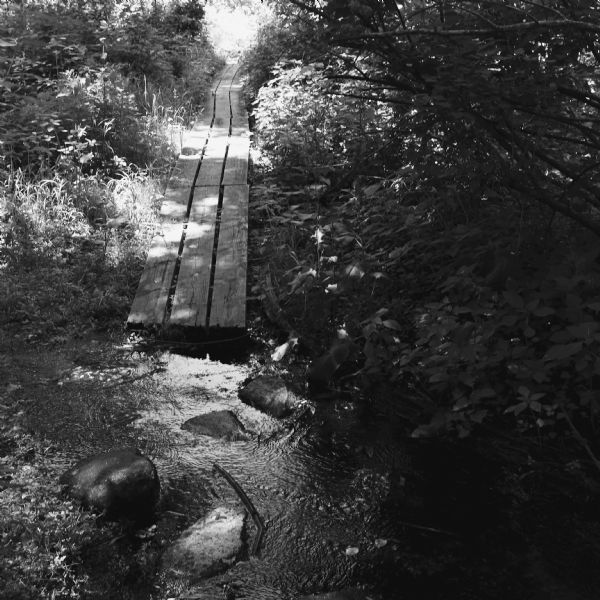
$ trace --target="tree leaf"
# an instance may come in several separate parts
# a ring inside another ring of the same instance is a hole
[[[520,414],[522,412],[528,407],[528,403],[526,402],[520,402],[516,404],[512,406],[511,406],[504,411],[506,415],[512,413],[516,416]]]
[[[553,345],[546,353],[544,357],[545,361],[557,361],[563,360],[577,354],[583,347],[583,342],[574,342],[576,343]]]
[[[391,319],[387,319],[382,321],[382,325],[387,328],[390,329],[398,331],[402,331],[402,329],[400,325],[397,321]]]
[[[546,317],[555,314],[555,310],[553,308],[546,306],[541,306],[532,311],[532,315],[539,317]]]
[[[508,290],[503,293],[504,298],[509,305],[514,308],[521,310],[524,306],[524,302],[522,297],[516,292],[512,290]]]
[[[471,396],[471,401],[476,402],[482,399],[496,397],[496,391],[490,387],[485,387],[485,388],[474,390]]]
[[[344,276],[350,279],[356,279],[360,280],[361,278],[365,276],[365,272],[360,263],[356,262],[345,267],[344,272]]]
[[[554,333],[553,333],[549,340],[555,344],[565,344],[573,340],[573,335],[565,330],[560,330]]]
[[[573,337],[583,339],[589,339],[593,334],[597,332],[599,325],[596,321],[592,321],[590,322],[586,322],[575,325],[569,326],[567,327],[567,331],[573,335]]]

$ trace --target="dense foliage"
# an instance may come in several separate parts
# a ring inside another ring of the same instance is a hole
[[[565,428],[591,452],[580,433],[596,431],[600,377],[598,321],[600,272],[598,263],[600,148],[596,125],[599,117],[600,12],[595,2],[392,2],[381,0],[306,2],[292,0],[279,8],[278,20],[249,56],[250,91],[255,90],[257,131],[268,165],[303,171],[308,196],[293,196],[267,188],[285,207],[271,201],[267,207],[297,230],[294,238],[317,239],[318,251],[297,265],[287,264],[292,285],[299,274],[311,274],[311,286],[291,289],[337,307],[354,302],[351,321],[345,323],[363,350],[363,379],[371,384],[373,373],[406,383],[418,399],[422,420],[414,435],[429,435],[449,428],[465,436],[476,425],[492,418],[515,419],[520,428],[552,432]],[[349,272],[361,290],[347,285]]]
[[[63,339],[64,325],[73,320],[69,310],[86,319],[91,328],[109,314],[118,322],[126,312],[155,226],[160,190],[180,148],[181,130],[203,106],[208,86],[219,63],[203,29],[203,6],[194,0],[131,6],[127,3],[4,3],[0,9],[0,268],[5,269],[0,302],[3,323],[25,323],[34,330],[20,332],[29,339]],[[66,299],[58,311],[48,296]]]
[[[6,357],[69,344],[93,331],[122,329],[156,225],[162,188],[181,146],[181,131],[202,108],[219,61],[208,41],[203,22],[204,6],[195,0],[162,3],[92,2],[4,2],[0,7],[0,367],[5,378],[0,384],[0,490],[2,497],[0,523],[0,596],[17,600],[77,598],[95,594],[95,584],[80,566],[84,553],[105,543],[94,517],[81,515],[73,504],[58,494],[57,479],[72,459],[40,436],[32,436],[22,428],[23,408],[32,396],[17,382],[41,377],[44,359],[36,354],[35,377],[22,378],[7,367]],[[101,565],[113,584],[130,568],[116,557],[111,566]],[[108,414],[116,412],[112,397]],[[17,398],[22,391],[25,405]]]
[[[143,4],[135,9],[126,4],[86,7],[40,4],[4,6],[0,37],[3,52],[0,56],[0,130],[2,137],[2,160],[0,167],[5,175],[18,168],[36,171],[59,163],[63,169],[80,168],[86,173],[99,171],[114,172],[129,162],[144,166],[156,153],[154,147],[162,144],[156,122],[158,118],[183,123],[202,99],[202,94],[211,75],[210,64],[215,61],[201,28],[202,7],[194,1],[146,10]]]

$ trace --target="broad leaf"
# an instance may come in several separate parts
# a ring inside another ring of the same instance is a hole
[[[547,351],[544,357],[544,361],[558,361],[566,359],[580,352],[583,346],[583,342],[574,342],[576,343],[565,344],[561,344],[553,346]]]

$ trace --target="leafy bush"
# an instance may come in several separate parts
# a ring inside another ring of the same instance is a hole
[[[591,416],[590,425],[594,427],[598,416],[598,405],[595,399],[598,392],[600,365],[597,360],[600,339],[597,320],[600,305],[596,300],[600,287],[600,270],[591,256],[563,259],[529,272],[529,279],[507,280],[506,288],[496,292],[484,279],[474,276],[473,267],[463,267],[444,281],[440,289],[444,295],[441,301],[427,304],[420,311],[417,322],[417,338],[413,347],[404,351],[399,358],[399,373],[412,375],[424,383],[439,405],[451,407],[451,412],[445,414],[445,420],[465,433],[470,425],[500,412],[516,415],[520,427],[552,427],[569,412]]]
[[[276,65],[281,62],[300,60],[304,63],[319,62],[319,52],[313,43],[314,35],[314,29],[311,24],[296,20],[282,11],[281,14],[273,15],[262,22],[258,30],[253,44],[245,50],[242,60],[242,71],[246,77],[245,86],[246,92],[250,98],[255,99],[261,87],[267,83],[273,76],[273,70]]]
[[[32,600],[36,598],[52,598],[58,600],[80,597],[86,589],[87,577],[78,572],[77,565],[81,548],[97,538],[93,517],[78,512],[72,502],[60,498],[56,481],[66,460],[28,436],[21,434],[18,439],[17,447],[9,457],[0,458],[3,480],[10,482],[0,490],[2,501],[0,508],[0,581],[4,597],[16,600]]]
[[[334,174],[338,181],[343,181],[348,173],[353,181],[358,176],[372,172],[374,163],[381,169],[379,150],[386,146],[394,130],[390,124],[394,113],[384,104],[353,97],[346,86],[333,86],[326,77],[324,65],[318,63],[304,64],[299,61],[288,61],[272,66],[273,76],[260,90],[256,99],[253,114],[256,121],[256,129],[261,148],[273,165],[301,167],[314,180]]]
[[[212,74],[219,63],[203,32],[202,7],[195,0],[189,2],[130,6],[125,3],[29,3],[25,9],[10,3],[0,8],[0,149],[0,268],[2,272],[4,324],[19,323],[25,337],[60,341],[68,327],[104,327],[122,323],[143,264],[145,253],[156,226],[156,201],[180,147],[180,132],[203,103]]]
[[[164,130],[183,126],[203,103],[207,85],[218,63],[202,29],[202,7],[191,1],[184,4],[175,4],[159,15],[141,8],[117,10],[117,6],[101,15],[90,16],[84,9],[30,4],[25,12],[10,6],[3,8],[4,22],[0,29],[0,42],[5,51],[0,58],[0,68],[5,74],[0,81],[0,130],[3,152],[0,161],[0,173],[20,168],[34,172],[57,165],[68,170],[75,168],[91,174],[99,170],[114,175],[126,162],[149,167],[159,156],[164,165],[168,149],[163,141]]]
[[[598,379],[598,253],[584,228],[598,233],[595,195],[598,145],[583,122],[597,113],[595,55],[577,34],[587,27],[585,14],[597,25],[597,11],[567,9],[574,23],[566,25],[567,14],[553,12],[554,29],[542,30],[538,20],[552,17],[537,4],[522,10],[491,2],[481,20],[467,5],[453,2],[445,16],[431,6],[411,12],[411,5],[377,2],[290,2],[271,48],[261,38],[249,55],[249,90],[257,88],[255,113],[260,150],[290,183],[295,168],[303,171],[320,186],[264,191],[270,220],[283,219],[292,232],[284,243],[296,264],[282,264],[282,279],[291,279],[292,291],[278,295],[280,304],[294,306],[289,298],[300,292],[308,304],[331,306],[330,320],[344,325],[362,345],[364,383],[368,386],[382,377],[403,384],[417,396],[421,414],[415,415],[416,435],[432,435],[449,429],[464,436],[487,419],[551,435],[567,428],[576,436],[596,432]],[[313,29],[306,48],[293,43],[310,22]],[[312,335],[296,322],[301,336]],[[349,286],[349,272],[357,275]]]

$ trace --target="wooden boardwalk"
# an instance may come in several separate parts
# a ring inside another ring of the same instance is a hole
[[[185,134],[182,150],[166,190],[160,213],[161,229],[153,239],[127,323],[132,328],[176,326],[203,330],[207,333],[214,329],[245,329],[246,308],[247,230],[248,187],[247,183],[249,144],[248,116],[242,102],[236,65],[227,65],[213,91],[211,107],[206,117]]]

